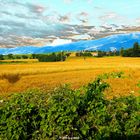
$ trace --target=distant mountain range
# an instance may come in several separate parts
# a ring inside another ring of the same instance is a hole
[[[36,53],[34,54],[41,53],[57,52],[60,51],[72,51],[89,50],[98,50],[107,51],[120,50],[122,47],[126,49],[132,47],[135,42],[139,42],[140,44],[140,32],[133,32],[135,33],[119,34],[115,35],[111,35],[106,37],[94,40],[79,41],[70,43],[69,44],[65,44],[56,46],[45,46],[41,47],[27,46],[22,47],[8,48],[0,48],[0,54],[31,54]]]

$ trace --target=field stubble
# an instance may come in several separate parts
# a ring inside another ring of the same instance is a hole
[[[128,58],[116,57],[94,58],[86,58],[85,60],[82,58],[75,58],[73,57],[64,62],[49,62],[45,63],[38,62],[19,64],[6,64],[0,65],[0,95],[2,96],[6,96],[12,93],[22,91],[33,88],[39,88],[43,90],[49,90],[55,87],[65,83],[70,84],[73,88],[77,88],[95,79],[96,76],[105,73],[113,72],[122,71],[125,73],[125,77],[120,79],[111,79],[111,78],[107,80],[111,86],[105,93],[107,98],[111,98],[114,96],[124,96],[130,94],[128,93],[133,93],[138,96],[140,90],[137,85],[140,80],[140,58]]]

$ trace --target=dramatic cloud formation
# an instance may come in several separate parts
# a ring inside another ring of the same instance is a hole
[[[104,1],[98,0],[83,0],[79,1],[75,0],[18,0],[0,0],[0,47],[5,47],[28,46],[41,46],[55,44],[55,41],[66,43],[71,41],[75,41],[83,39],[92,39],[101,37],[110,34],[125,30],[126,32],[130,28],[134,28],[130,30],[132,30],[140,24],[140,11],[138,7],[140,4],[140,0],[128,0],[130,1],[124,0],[125,1],[120,0],[116,1],[108,0]]]

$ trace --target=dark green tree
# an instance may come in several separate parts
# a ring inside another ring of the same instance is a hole
[[[29,57],[26,55],[22,55],[23,60],[24,59],[27,59]]]
[[[120,55],[123,56],[124,52],[124,48],[122,47],[120,51]]]
[[[7,55],[8,59],[14,59],[13,54],[9,54]]]
[[[133,49],[133,56],[137,56],[135,57],[139,56],[139,45],[137,41],[135,44],[134,42]]]
[[[139,42],[135,42],[132,48],[126,49],[121,49],[120,54],[125,57],[140,57],[140,47],[138,43]]]
[[[33,54],[31,55],[32,59],[36,59],[37,57],[37,55],[35,54]]]
[[[4,57],[1,53],[0,56],[0,60],[4,60]]]

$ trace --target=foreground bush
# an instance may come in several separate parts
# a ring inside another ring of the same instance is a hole
[[[45,98],[46,98],[44,94],[39,93],[39,91],[28,91],[30,92],[19,94],[17,94],[11,97],[9,100],[2,102],[4,100],[1,100],[0,113],[0,138],[3,140],[3,139],[14,140],[18,139],[21,140],[30,139],[36,137],[38,134],[42,118],[42,114],[48,112],[46,111],[47,107],[45,105]]]
[[[109,139],[140,139],[140,97],[130,96],[128,97],[118,98],[110,100],[106,100],[103,94],[104,90],[110,86],[107,83],[103,81],[101,76],[94,81],[88,84],[88,85],[77,90],[73,90],[67,85],[58,88],[51,92],[46,94],[38,91],[30,91],[26,93],[14,95],[9,99],[0,103],[1,104],[0,111],[0,138],[3,139],[14,140],[18,139],[22,140],[29,139],[57,139],[72,138],[92,140]]]

